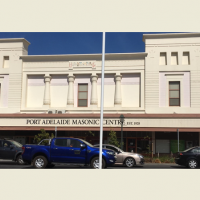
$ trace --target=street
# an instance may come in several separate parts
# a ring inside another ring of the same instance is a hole
[[[168,163],[164,164],[150,163],[146,163],[145,165],[141,166],[136,166],[132,168],[128,168],[124,166],[120,165],[116,165],[108,168],[106,169],[130,169],[134,170],[141,169],[188,169],[185,167],[174,164]],[[35,168],[30,165],[19,165],[12,161],[2,161],[1,159],[0,164],[0,169],[33,169]],[[56,164],[55,167],[51,168],[52,169],[92,169],[88,166],[67,164]]]

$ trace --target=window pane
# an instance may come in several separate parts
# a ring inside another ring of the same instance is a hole
[[[67,146],[67,139],[56,139],[54,144],[57,146]]]
[[[68,147],[79,148],[80,148],[80,146],[81,142],[79,140],[71,139],[67,139],[69,140]]]
[[[87,100],[78,100],[78,106],[87,106]]]
[[[170,99],[170,106],[179,106],[179,99]]]
[[[179,82],[170,82],[169,85],[169,89],[172,90],[176,89],[179,90]]]
[[[116,152],[118,152],[117,149],[111,146],[106,146],[106,148],[112,150]]]
[[[169,97],[172,98],[179,98],[179,91],[170,91],[169,93]]]
[[[88,91],[88,85],[79,85],[79,91]]]
[[[87,92],[79,92],[79,99],[87,99]]]

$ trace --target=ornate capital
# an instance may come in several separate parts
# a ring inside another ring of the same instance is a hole
[[[115,81],[121,81],[122,75],[115,75],[114,78],[115,76]]]
[[[51,76],[44,76],[45,83],[46,82],[50,82],[51,78]]]

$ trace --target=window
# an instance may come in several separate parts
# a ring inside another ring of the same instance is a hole
[[[4,141],[3,143],[3,147],[10,147],[10,145],[13,145],[8,141]]]
[[[67,139],[56,139],[54,144],[56,145],[54,146],[63,146],[67,147]]]
[[[161,52],[160,55],[159,65],[167,65],[167,59],[166,52]]]
[[[114,152],[118,152],[119,151],[115,148],[111,146],[106,146],[106,148],[114,151]]]
[[[80,147],[81,142],[78,140],[72,139],[68,139],[70,140],[69,145],[69,147],[77,148],[81,148]]]
[[[3,67],[4,68],[9,68],[9,56],[4,56]]]
[[[88,103],[88,84],[78,84],[78,107],[87,107]]]
[[[182,64],[185,65],[190,65],[190,59],[189,52],[183,52],[182,60]]]
[[[190,151],[193,153],[200,153],[200,148],[195,148]]]
[[[178,53],[176,52],[172,52],[171,55],[171,65],[178,65]]]
[[[180,106],[180,82],[176,81],[178,82],[169,82],[169,106]]]

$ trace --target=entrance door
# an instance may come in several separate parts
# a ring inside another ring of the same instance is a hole
[[[136,139],[134,138],[128,138],[127,141],[127,146],[128,152],[136,152]]]

